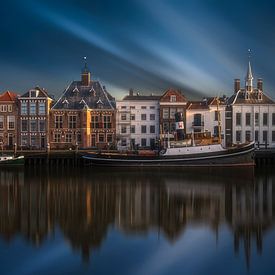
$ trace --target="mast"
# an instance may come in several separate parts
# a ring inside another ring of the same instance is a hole
[[[218,141],[220,145],[221,143],[221,119],[219,107],[219,103],[220,103],[219,101],[219,97],[216,97],[217,103],[217,107],[218,123]]]

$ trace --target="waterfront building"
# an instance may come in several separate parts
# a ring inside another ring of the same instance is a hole
[[[260,77],[257,81],[257,87],[253,87],[253,77],[251,65],[249,60],[247,74],[245,80],[245,87],[241,89],[240,79],[235,79],[234,88],[234,94],[229,98],[226,113],[227,126],[226,128],[227,144],[231,144],[242,143],[254,140],[257,144],[268,147],[275,147],[275,103],[263,90],[263,81]]]
[[[13,149],[17,142],[17,132],[18,126],[17,128],[18,108],[18,100],[17,102],[18,95],[12,92],[8,91],[6,91],[0,95],[0,143],[1,149]]]
[[[122,101],[117,101],[117,146],[119,150],[133,149],[137,147],[146,148],[154,148],[159,137],[159,96],[153,95],[146,95],[134,94],[132,89],[130,90],[129,95],[125,96]]]
[[[50,115],[50,144],[51,148],[62,149],[78,147],[83,148],[93,147],[94,148],[110,148],[114,146],[115,142],[115,98],[108,93],[105,87],[98,81],[91,79],[91,74],[86,64],[86,62],[81,74],[81,80],[72,82],[53,106]]]
[[[207,134],[211,137],[219,138],[219,133],[223,145],[225,145],[225,137],[224,139],[225,131],[225,119],[226,99],[225,97],[219,98],[219,103],[216,97],[211,97],[209,98],[205,98],[201,101],[189,101],[187,105],[186,112],[186,133],[200,133]]]
[[[160,139],[164,139],[168,138],[168,134],[171,141],[172,139],[173,141],[176,130],[175,115],[176,112],[179,112],[183,113],[184,129],[185,127],[184,131],[186,134],[186,109],[187,101],[185,97],[181,92],[181,91],[173,89],[168,89],[160,98],[159,102],[160,106],[160,114],[159,112],[160,120]]]
[[[18,118],[19,140],[19,146],[24,149],[24,148],[39,149],[46,149],[49,141],[48,137],[49,131],[49,111],[53,100],[48,94],[46,90],[39,87],[35,87],[34,89],[31,89],[24,94],[18,98],[19,102],[19,114]]]

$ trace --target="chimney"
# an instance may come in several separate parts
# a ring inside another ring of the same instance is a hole
[[[234,93],[237,93],[240,89],[240,79],[235,79],[234,82]]]
[[[257,82],[257,86],[258,90],[263,91],[263,79],[261,78],[259,78]]]
[[[129,96],[133,96],[133,92],[134,93],[132,88],[130,89],[129,90]]]

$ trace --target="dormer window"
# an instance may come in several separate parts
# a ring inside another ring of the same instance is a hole
[[[76,85],[73,91],[74,93],[78,93],[79,91]]]
[[[98,105],[96,106],[100,109],[104,108],[103,107],[103,103],[101,99],[99,99],[96,104]]]
[[[249,93],[245,93],[245,99],[248,100],[249,98]]]
[[[62,103],[65,108],[67,108],[69,104],[69,103],[67,99],[64,99]]]
[[[176,102],[177,100],[176,95],[171,95],[170,98],[170,102]]]
[[[30,93],[30,97],[37,97],[39,92],[38,90],[31,90]]]
[[[262,92],[259,92],[258,95],[258,100],[262,100]]]

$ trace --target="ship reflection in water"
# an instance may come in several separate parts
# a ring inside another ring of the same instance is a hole
[[[271,274],[275,267],[275,241],[274,218],[275,213],[274,190],[275,174],[271,171],[255,171],[250,168],[243,169],[231,169],[226,173],[219,170],[184,169],[170,170],[108,170],[104,169],[35,171],[31,170],[0,170],[0,246],[1,274],[58,274],[62,273],[127,274],[236,274],[244,273],[257,274]]]

